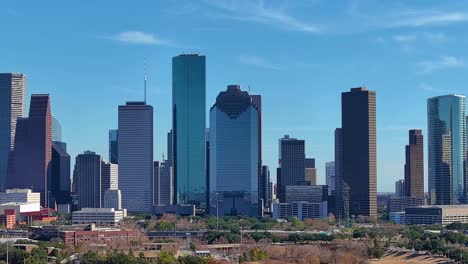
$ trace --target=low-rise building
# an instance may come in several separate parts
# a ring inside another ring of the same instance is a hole
[[[289,185],[285,187],[285,193],[286,203],[298,202],[321,203],[328,200],[328,185]]]
[[[21,189],[16,188],[12,189],[8,189],[4,192],[0,192],[0,204],[11,203],[35,203],[39,204],[40,202],[40,193],[38,192],[34,192],[33,193],[31,189]]]
[[[447,225],[456,222],[464,223],[468,223],[468,205],[432,205],[428,206],[407,207],[405,210],[405,220],[406,224],[417,225],[432,225],[436,224],[441,225]]]
[[[87,224],[108,225],[117,225],[125,216],[124,210],[116,210],[113,208],[84,208],[80,211],[76,211],[72,213],[72,224]]]
[[[129,230],[114,228],[96,228],[92,224],[90,228],[71,230],[63,230],[59,232],[59,238],[67,245],[71,245],[76,246],[85,242],[92,243],[103,243],[108,244],[119,243],[123,242],[128,243],[139,239],[137,235],[135,230]],[[140,237],[143,234],[139,234]]]
[[[4,209],[4,214],[0,214],[0,224],[1,224],[7,229],[13,229],[16,223],[16,214],[14,209],[6,209],[5,211]]]
[[[193,205],[155,205],[153,208],[153,213],[158,216],[160,216],[166,214],[172,214],[186,216],[195,216],[195,211],[196,213],[195,206]]]
[[[10,202],[8,203],[0,204],[0,214],[5,214],[5,210],[11,209],[15,210],[16,218],[19,219],[22,213],[33,212],[37,212],[41,210],[40,204],[38,203],[15,202],[14,202]]]
[[[389,214],[389,220],[392,221],[397,224],[405,224],[405,212],[392,212],[390,213]]]
[[[327,201],[319,203],[314,203],[299,201],[300,202],[284,203],[273,203],[273,219],[287,219],[291,217],[296,217],[302,221],[308,219],[320,219],[327,218],[328,214],[328,210]]]
[[[407,207],[411,207],[424,205],[424,199],[420,198],[412,197],[390,197],[388,201],[388,204],[387,208],[389,213],[398,212],[403,212]]]

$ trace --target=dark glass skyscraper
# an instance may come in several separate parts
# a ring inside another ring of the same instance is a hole
[[[172,128],[167,134],[167,157],[166,162],[165,162],[167,166],[173,166],[173,135]]]
[[[428,163],[429,167],[428,171],[430,203],[442,205],[464,203],[466,198],[466,189],[467,179],[465,169],[467,158],[466,147],[466,105],[465,96],[459,95],[447,95],[435,97],[428,99],[428,141],[429,159]]]
[[[118,173],[119,185],[122,195],[122,207],[126,209],[130,212],[152,212],[152,208],[154,204],[153,185],[153,107],[143,102],[127,102],[126,105],[119,105],[118,112]]]
[[[248,92],[242,91],[238,85],[229,85],[227,90],[218,95],[215,103],[210,111],[210,206],[214,208],[219,205],[219,215],[247,215],[255,218],[259,215],[258,194],[259,166],[259,141],[259,111]]]
[[[52,148],[52,125],[50,101],[49,95],[45,94],[35,94],[31,96],[30,110],[28,118],[19,118],[16,127],[15,145],[12,162],[7,180],[7,188],[32,188],[33,192],[41,192],[41,205],[48,208],[48,179],[51,172]]]
[[[160,162],[156,161],[154,163],[154,193],[155,197],[154,200],[155,205],[171,205],[173,202],[174,191],[173,186],[173,169],[167,161]]]
[[[52,164],[49,182],[49,199],[50,207],[52,207],[56,204],[57,205],[66,205],[70,203],[71,188],[70,169],[70,155],[67,153],[66,144],[62,142],[52,142]]]
[[[259,167],[258,172],[259,170],[258,187],[259,199],[260,199],[264,201],[268,198],[266,196],[265,198],[266,190],[268,187],[268,183],[264,182],[265,176],[262,175],[262,163],[263,165],[262,156],[262,96],[260,95],[251,95],[252,101],[253,103],[256,107],[259,113],[258,124],[259,132],[258,147],[259,151],[258,166]]]
[[[109,159],[110,163],[114,164],[118,164],[118,130],[116,129],[111,129],[113,130],[109,130]]]
[[[404,190],[404,195],[407,197],[414,197],[424,199],[424,149],[423,145],[424,143],[423,139],[422,130],[409,130],[409,144],[405,148],[405,160],[406,160],[404,168],[405,169]]]
[[[172,58],[172,66],[173,126],[173,142],[174,170],[176,197],[176,203],[181,204],[193,204],[201,208],[206,208],[206,143],[205,139],[206,117],[206,87],[205,64],[205,57],[197,54],[184,54]]]
[[[101,195],[101,168],[102,158],[94,152],[90,151],[86,151],[82,154],[79,154],[76,158],[74,170],[75,189],[75,193],[78,197],[78,209],[87,208],[100,208],[103,195]]]
[[[285,135],[282,139],[279,140],[279,166],[277,172],[277,188],[279,201],[283,203],[286,199],[285,188],[288,185],[306,185],[305,174],[305,141],[289,137],[289,135]]]
[[[350,92],[346,92],[342,93],[342,135],[343,157],[343,179],[344,185],[349,186],[349,214],[356,216],[361,215],[366,216],[377,217],[377,200],[376,185],[377,181],[376,158],[376,91],[370,91],[363,87],[357,88],[352,88]]]
[[[336,192],[335,199],[336,217],[339,219],[347,219],[349,216],[349,187],[344,184],[343,179],[343,157],[342,128],[336,128],[334,133],[335,149],[335,184]]]
[[[0,190],[1,192],[5,191],[6,181],[10,156],[14,148],[15,134],[16,130],[17,118],[25,117],[26,111],[26,77],[24,74],[4,73],[0,73]]]

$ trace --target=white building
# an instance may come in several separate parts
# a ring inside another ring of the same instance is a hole
[[[23,203],[16,202],[12,202],[8,203],[0,204],[0,214],[4,214],[5,209],[14,209],[16,214],[16,218],[19,219],[21,213],[32,212],[37,212],[41,210],[40,204],[39,202],[35,203]]]
[[[325,201],[320,203],[300,202],[284,203],[273,203],[273,219],[287,219],[294,216],[295,217],[302,221],[308,219],[320,219],[327,218],[328,214],[327,215],[328,207],[327,203],[329,202]]]
[[[436,224],[444,226],[455,222],[468,223],[468,205],[430,205],[426,206],[407,207],[405,210],[405,223],[413,225],[432,225]]]
[[[16,188],[12,189],[8,189],[4,192],[0,192],[0,204],[11,203],[40,203],[40,193],[38,192],[34,192],[33,193],[31,189],[23,189]]]
[[[122,210],[116,210],[113,208],[82,208],[82,211],[76,211],[72,213],[72,224],[91,224],[93,223],[99,225],[118,225],[119,221],[123,219],[126,213]]]
[[[112,190],[108,189],[110,190],[106,190],[104,196],[104,208],[112,208],[116,210],[120,210],[122,209],[121,200],[121,191],[117,189],[118,190]]]

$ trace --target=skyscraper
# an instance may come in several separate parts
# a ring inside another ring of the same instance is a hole
[[[101,195],[101,172],[102,158],[94,152],[90,151],[86,151],[82,154],[79,154],[76,158],[75,165],[74,169],[75,193],[78,197],[78,209],[87,208],[100,208],[103,195]]]
[[[118,166],[117,164],[109,163],[102,161],[101,168],[101,202],[102,208],[104,205],[104,196],[107,190],[115,190],[119,189],[118,184]]]
[[[289,137],[289,135],[285,135],[282,139],[279,140],[279,166],[277,170],[278,198],[280,202],[285,202],[285,187],[288,185],[306,185],[305,176],[305,141]]]
[[[29,118],[18,118],[16,129],[15,144],[12,160],[7,180],[7,188],[32,188],[33,192],[41,192],[41,205],[48,208],[48,178],[51,171],[52,149],[52,128],[51,111],[49,95],[45,94],[36,94],[31,96],[31,100],[29,114]]]
[[[465,96],[459,95],[446,95],[430,98],[428,100],[428,148],[429,152],[428,169],[429,186],[430,204],[438,204],[440,205],[465,203],[466,198],[466,189],[467,179],[465,169],[467,159],[466,132],[466,105]]]
[[[405,193],[405,188],[406,182],[403,180],[399,180],[395,182],[395,196],[398,197],[403,197]]]
[[[424,143],[423,139],[422,130],[409,130],[409,144],[405,148],[405,160],[406,160],[404,168],[405,172],[404,187],[405,189],[403,194],[407,197],[414,197],[424,199],[424,149],[423,145]]]
[[[259,195],[259,199],[260,199],[264,201],[268,198],[264,196],[266,193],[266,189],[268,188],[268,184],[264,180],[266,177],[262,175],[262,163],[263,165],[262,156],[262,96],[260,95],[251,95],[252,101],[253,103],[257,108],[259,114],[258,123],[258,127],[259,131],[258,135],[259,137],[258,142],[259,146],[258,147],[259,151],[258,164],[259,170],[258,168],[259,173],[258,184],[259,189],[258,191]]]
[[[270,208],[272,201],[272,185],[270,175],[270,171],[268,166],[264,165],[262,167],[262,174],[261,172],[263,184],[265,187],[263,190],[263,206],[266,208]]]
[[[52,117],[52,141],[62,142],[62,127],[58,119],[53,116]]]
[[[364,87],[353,88],[348,92],[342,93],[342,129],[343,163],[343,180],[345,185],[349,186],[349,214],[357,216],[362,215],[366,216],[377,217],[377,198],[376,187],[377,177],[376,164],[376,95],[375,91],[369,91]]]
[[[49,186],[49,203],[51,208],[55,205],[68,205],[71,200],[71,190],[70,167],[70,155],[67,153],[66,144],[62,142],[57,142],[53,141],[52,144],[52,151],[51,170],[50,177],[48,182]]]
[[[126,105],[119,105],[118,116],[118,173],[119,185],[122,195],[122,206],[130,212],[151,212],[154,203],[153,188],[153,107],[143,102],[127,102]]]
[[[172,167],[173,165],[173,135],[172,128],[167,134],[167,156],[166,163],[167,165]]]
[[[317,185],[317,170],[315,166],[315,159],[313,158],[306,158],[305,161],[305,181],[310,185]]]
[[[174,190],[173,185],[174,187],[173,176],[173,169],[167,161],[160,162],[156,161],[154,163],[154,185],[155,205],[170,205],[173,203],[174,195]]]
[[[343,151],[342,132],[342,128],[336,128],[334,133],[335,153],[334,152],[335,158],[335,184],[336,192],[335,199],[336,217],[339,219],[348,219],[349,215],[349,187],[344,184],[343,177]]]
[[[0,73],[0,192],[5,191],[6,181],[10,156],[14,148],[17,119],[25,116],[26,112],[26,75],[22,74],[6,73]]]
[[[110,163],[114,164],[118,164],[118,130],[116,129],[111,129],[113,130],[109,130],[109,159]]]
[[[246,91],[242,91],[238,85],[229,85],[226,91],[219,93],[215,103],[210,110],[210,205],[215,208],[219,206],[219,213],[223,215],[236,215],[241,214],[255,217],[259,215],[258,181],[259,177],[259,149],[259,124],[258,120],[259,116],[258,108],[253,102],[251,97]]]
[[[330,161],[332,162],[326,162],[325,166],[326,178],[326,184],[328,187],[328,191],[329,195],[331,195],[335,193],[335,161]]]
[[[175,199],[177,204],[193,204],[201,208],[206,208],[206,143],[205,139],[206,117],[206,87],[205,64],[205,57],[197,54],[183,54],[173,58],[172,63],[173,129],[173,142],[174,170],[176,197]]]

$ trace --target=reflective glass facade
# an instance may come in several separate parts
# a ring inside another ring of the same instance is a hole
[[[206,208],[206,143],[205,139],[206,117],[206,97],[205,56],[201,56],[196,54],[183,54],[173,58],[172,62],[173,122],[173,162],[174,168],[175,188],[176,192],[175,199],[177,204],[193,204],[200,208]]]
[[[428,99],[428,130],[429,168],[428,172],[429,182],[430,203],[442,205],[463,203],[466,199],[466,187],[465,166],[467,158],[466,153],[466,118],[465,120],[466,107],[465,96],[459,95],[447,95],[435,97]]]

